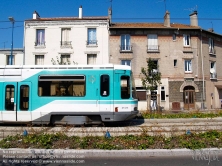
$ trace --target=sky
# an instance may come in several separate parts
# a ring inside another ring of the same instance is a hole
[[[189,15],[196,9],[198,13],[198,23],[201,28],[207,30],[212,27],[215,33],[222,34],[222,0],[0,0],[0,49],[4,49],[11,48],[12,38],[12,24],[7,17],[13,17],[15,21],[13,33],[13,48],[23,48],[24,20],[31,19],[34,11],[37,11],[41,17],[45,18],[52,17],[78,17],[79,8],[82,4],[83,16],[108,16],[108,8],[112,5],[112,22],[136,22],[163,23],[163,18],[166,10],[170,11],[170,17],[171,23],[180,23],[190,25],[190,20]]]

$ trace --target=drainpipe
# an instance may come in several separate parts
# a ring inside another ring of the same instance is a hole
[[[204,89],[205,90],[204,88],[205,86],[204,80],[205,82],[204,77],[204,72],[203,61],[203,57],[202,44],[202,29],[200,29],[201,37],[201,54],[202,68],[202,75],[203,89],[202,101],[201,105],[201,109],[204,109],[205,93]]]

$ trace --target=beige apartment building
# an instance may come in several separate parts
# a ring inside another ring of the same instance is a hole
[[[109,28],[110,33],[109,42],[109,48],[110,52],[109,57],[110,63],[130,65],[132,69],[135,78],[139,103],[139,110],[147,110],[147,104],[146,100],[150,93],[143,89],[141,81],[141,68],[147,66],[147,61],[150,57],[158,66],[157,71],[161,72],[161,83],[156,91],[158,98],[157,105],[163,110],[187,110],[210,109],[214,109],[221,108],[222,100],[222,35],[215,33],[212,29],[208,30],[202,29],[198,24],[197,12],[195,10],[190,16],[190,25],[179,24],[175,23],[170,23],[170,13],[166,12],[163,23],[112,23]]]

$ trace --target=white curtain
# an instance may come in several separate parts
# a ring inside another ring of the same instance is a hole
[[[158,43],[157,34],[149,34],[148,37],[148,50],[158,50]]]
[[[69,41],[70,28],[69,30],[69,28],[65,28],[63,29],[62,30],[62,42]]]
[[[125,34],[127,35],[121,35],[121,50],[131,50],[130,36],[131,35]]]
[[[184,42],[184,46],[190,46],[190,35],[184,34],[183,37]]]
[[[88,54],[87,57],[87,64],[96,64],[96,54]]]
[[[44,65],[44,55],[36,55],[35,58],[35,65]]]
[[[44,45],[45,43],[45,30],[43,29],[38,29],[37,32],[37,45]]]

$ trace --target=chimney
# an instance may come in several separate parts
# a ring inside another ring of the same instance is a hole
[[[39,15],[35,10],[33,14],[33,19],[37,19],[41,17]]]
[[[111,24],[112,14],[112,8],[109,8],[108,11],[108,17]]]
[[[164,26],[169,27],[170,27],[170,14],[167,10],[164,17]]]
[[[213,28],[209,28],[208,31],[210,32],[214,32],[214,29]]]
[[[82,19],[82,6],[80,6],[79,9],[79,19]]]
[[[198,26],[198,20],[197,15],[197,11],[195,10],[192,14],[188,15],[190,16],[190,25],[193,26]]]

